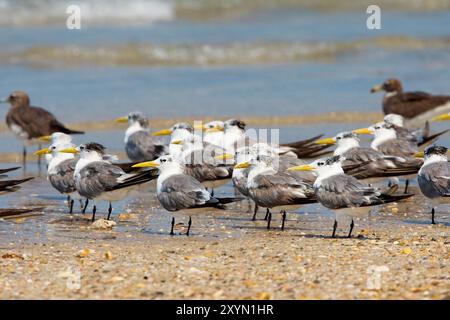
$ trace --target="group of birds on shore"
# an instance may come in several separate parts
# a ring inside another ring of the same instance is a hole
[[[354,227],[354,217],[363,216],[374,206],[401,201],[415,195],[408,192],[409,180],[417,175],[420,190],[432,203],[432,223],[435,223],[435,207],[450,198],[450,165],[447,159],[447,147],[430,145],[449,130],[431,134],[429,121],[450,120],[450,96],[436,96],[421,92],[404,92],[398,79],[390,79],[373,88],[371,92],[386,91],[383,101],[384,120],[367,127],[339,133],[329,139],[320,136],[285,144],[269,144],[247,134],[245,122],[237,119],[217,120],[206,123],[176,123],[170,128],[154,132],[150,131],[148,118],[140,112],[133,112],[115,121],[128,123],[125,135],[125,150],[131,162],[119,163],[117,157],[107,154],[104,146],[94,141],[75,146],[70,135],[84,132],[68,129],[46,110],[30,106],[29,96],[23,92],[13,92],[5,101],[12,105],[7,117],[7,125],[18,137],[29,143],[50,143],[49,147],[41,149],[34,154],[46,156],[48,180],[57,191],[68,196],[69,212],[73,213],[74,199],[85,200],[83,214],[89,202],[93,200],[92,221],[96,213],[96,201],[109,201],[108,220],[112,214],[112,202],[127,198],[131,192],[142,190],[144,183],[156,179],[156,197],[163,208],[170,212],[208,208],[224,209],[230,203],[250,199],[255,203],[252,220],[256,219],[258,208],[266,208],[265,218],[269,230],[274,208],[280,209],[283,230],[288,211],[306,204],[319,203],[337,213],[331,237],[336,237],[338,222],[348,219],[350,238]],[[236,194],[232,197],[214,197],[214,190],[231,180]],[[361,146],[359,136],[368,134],[374,137],[369,146]],[[399,183],[398,176],[406,179],[404,191],[398,192]],[[171,136],[167,144],[160,136]],[[187,235],[193,221],[189,218]],[[175,221],[173,217],[171,229],[172,235]],[[333,151],[328,150],[331,145],[337,146]],[[27,155],[24,147],[24,162]]]

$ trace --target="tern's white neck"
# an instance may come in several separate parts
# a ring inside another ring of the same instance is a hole
[[[166,163],[158,169],[160,172],[157,181],[157,189],[158,193],[161,190],[163,182],[170,177],[177,174],[184,174],[184,166],[180,163],[177,161],[172,161],[174,162]]]
[[[204,135],[204,141],[208,143],[213,144],[218,146],[223,147],[225,134],[224,133],[223,131],[218,131],[216,132],[206,132]]]
[[[48,165],[48,171],[47,169],[48,174],[55,174],[57,171],[57,166],[64,161],[69,160],[67,159],[72,159],[74,158],[74,154],[67,153],[53,152],[52,155],[52,157]]]
[[[355,138],[345,138],[338,141],[337,147],[334,152],[334,155],[341,155],[353,148],[356,148],[360,146],[359,141]]]
[[[81,170],[86,166],[93,162],[101,161],[102,162],[108,162],[103,159],[103,155],[95,151],[90,151],[88,152],[83,152],[80,154],[80,158],[77,162],[75,167],[74,176],[78,176]]]
[[[376,150],[378,150],[378,147],[384,143],[390,140],[395,139],[397,138],[395,130],[382,128],[380,129],[375,131],[375,137],[371,144],[371,147]]]
[[[319,188],[323,180],[336,175],[344,174],[344,172],[339,162],[334,164],[330,166],[320,167],[317,170],[317,178],[315,182],[314,183],[314,188]]]
[[[232,128],[227,129],[224,135],[224,141],[225,147],[226,149],[231,148],[233,148],[234,143],[235,143],[244,136],[245,136],[245,131],[236,126],[230,127]]]
[[[132,123],[127,129],[125,133],[125,137],[124,142],[127,143],[130,136],[135,133],[139,131],[143,131],[145,130],[137,120],[136,122]]]
[[[433,154],[429,156],[424,160],[424,162],[423,166],[425,166],[433,163],[440,162],[447,162],[447,157],[448,156],[444,155]]]
[[[261,163],[251,168],[248,174],[247,187],[250,188],[257,187],[255,180],[255,178],[259,175],[267,175],[274,174],[277,172],[270,166],[268,166],[263,163]]]

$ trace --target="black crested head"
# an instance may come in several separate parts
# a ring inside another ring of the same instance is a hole
[[[90,142],[85,144],[81,146],[80,145],[80,150],[82,146],[86,150],[91,151],[95,151],[101,154],[104,154],[106,148],[102,145],[98,143],[94,142]]]
[[[144,114],[138,111],[133,111],[135,112],[130,112],[128,116],[129,120],[130,120],[133,122],[139,122],[142,127],[148,127],[148,118],[144,116]]]
[[[236,119],[230,119],[225,122],[225,128],[227,128],[235,126],[245,131],[246,123],[240,120]]]
[[[340,155],[338,155],[330,157],[325,160],[325,165],[332,165],[336,163],[339,163],[341,159]]]
[[[441,146],[431,145],[433,146],[430,146],[424,150],[424,153],[426,156],[437,155],[447,156],[448,148]]]
[[[187,130],[190,132],[193,132],[194,130],[192,126],[188,123],[184,122],[179,122],[181,123],[175,123],[177,124],[173,125],[172,130],[173,131],[182,129]]]
[[[357,134],[356,134],[352,132],[343,132],[339,134],[336,137],[336,139],[343,139],[354,138],[358,138]]]

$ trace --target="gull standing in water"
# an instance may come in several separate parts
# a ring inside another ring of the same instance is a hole
[[[269,156],[257,155],[251,157],[250,161],[247,161],[236,164],[235,169],[241,169],[250,168],[247,179],[247,185],[248,193],[253,201],[260,207],[268,208],[268,220],[267,229],[270,229],[271,215],[270,209],[277,207],[282,207],[281,213],[282,215],[282,228],[283,230],[286,217],[286,211],[304,204],[315,203],[316,201],[313,188],[311,183],[302,180],[294,177],[286,172],[278,170],[276,159]]]
[[[43,108],[31,106],[29,96],[24,91],[15,91],[6,98],[0,101],[3,103],[9,103],[11,107],[6,117],[6,122],[10,130],[19,138],[24,141],[23,154],[23,162],[25,165],[27,152],[26,146],[32,144],[37,144],[41,145],[40,137],[49,135],[55,132],[60,132],[68,134],[83,134],[84,132],[70,129],[65,126],[55,118],[55,116]],[[40,162],[40,158],[38,158],[38,162]]]
[[[109,202],[108,217],[109,220],[112,210],[112,202],[120,200],[126,197],[136,186],[156,178],[155,171],[144,171],[127,173],[120,167],[108,161],[103,159],[105,152],[105,148],[103,145],[93,142],[82,144],[76,148],[68,148],[59,151],[63,153],[80,153],[80,158],[76,164],[74,172],[75,183],[76,189],[81,196],[91,200],[104,200]],[[92,221],[95,221],[96,206],[94,203]]]
[[[170,129],[164,129],[153,133],[152,136],[163,136],[170,135],[171,141],[181,140],[182,141],[190,137],[194,132],[194,128],[190,124],[183,122],[174,124]],[[177,144],[169,143],[169,154],[176,157],[181,156],[182,150],[182,144]]]
[[[313,186],[318,201],[324,206],[335,211],[336,215],[334,223],[332,237],[335,237],[338,223],[338,219],[351,217],[350,229],[347,237],[350,238],[354,227],[354,222],[353,217],[366,216],[372,207],[378,205],[397,201],[411,197],[414,194],[408,194],[394,195],[390,193],[382,193],[376,189],[368,186],[351,176],[346,175],[343,170],[341,164],[342,160],[340,156],[334,156],[329,158],[317,160],[310,164],[292,167],[287,170],[300,171],[316,171],[318,176]]]
[[[77,161],[74,154],[70,153],[63,153],[59,151],[69,148],[73,148],[73,144],[68,140],[60,140],[56,139],[55,143],[48,147],[35,152],[36,155],[51,155],[47,170],[47,178],[53,187],[62,194],[67,195],[67,199],[69,206],[69,212],[71,215],[73,211],[74,199],[82,199],[76,189],[74,175],[75,168]]]
[[[137,112],[132,112],[127,116],[116,119],[116,122],[121,123],[128,123],[128,127],[125,133],[125,150],[130,160],[135,162],[139,162],[153,160],[168,153],[168,147],[160,140],[152,136],[149,129],[148,120],[142,113],[135,111]]]
[[[167,155],[153,161],[144,162],[134,165],[135,168],[143,168],[145,167],[158,168],[160,172],[157,181],[157,197],[161,205],[167,210],[172,212],[187,209],[192,209],[210,207],[224,209],[223,205],[229,203],[242,200],[238,198],[221,198],[213,197],[198,180],[189,175],[185,174],[184,165],[171,155]],[[171,235],[173,235],[173,228],[176,220],[173,217],[172,222]],[[187,235],[189,235],[190,227],[192,221],[190,217],[189,221]]]
[[[450,203],[450,164],[447,156],[448,148],[441,146],[429,146],[424,152],[424,163],[419,171],[418,178],[418,184],[423,195],[432,200],[432,224],[435,224],[435,207],[443,203]]]

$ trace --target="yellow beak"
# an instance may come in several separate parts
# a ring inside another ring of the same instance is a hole
[[[152,133],[153,136],[160,136],[169,135],[173,132],[172,131],[171,129],[165,129]]]
[[[151,167],[155,167],[155,168],[159,167],[159,163],[158,163],[154,161],[145,161],[147,162],[142,162],[134,165],[131,167],[136,168],[140,168]]]
[[[315,141],[316,144],[323,145],[334,145],[336,142],[337,141],[333,138],[326,138],[319,140]]]
[[[122,117],[115,119],[115,122],[118,123],[126,123],[128,122],[128,118],[129,117],[125,116],[123,117]]]
[[[450,114],[443,114],[441,115],[440,115],[432,119],[432,121],[441,121],[450,120]]]
[[[46,136],[42,136],[37,139],[41,140],[39,141],[48,142],[46,143],[51,142],[51,135],[44,135]]]
[[[80,152],[75,148],[71,147],[72,148],[67,148],[59,151],[59,152],[64,153],[69,153],[76,154]]]
[[[178,145],[182,144],[183,140],[179,139],[180,140],[174,140],[169,143],[173,144]]]
[[[220,126],[215,126],[214,128],[210,128],[206,130],[206,133],[221,132],[225,131],[224,130],[224,128]]]
[[[44,148],[40,150],[39,150],[34,153],[34,155],[39,155],[50,154],[51,152],[52,151],[48,148]]]
[[[290,171],[311,171],[315,170],[315,167],[311,165],[307,164],[308,165],[303,165],[291,167],[286,170]]]
[[[215,159],[220,160],[229,160],[234,159],[234,155],[233,154],[226,153],[219,155],[215,156]]]
[[[423,158],[424,156],[424,152],[422,151],[420,151],[415,154],[414,155],[415,158]]]
[[[235,169],[241,169],[248,168],[250,167],[250,163],[247,161],[245,162],[243,162],[235,165],[234,168]]]
[[[359,134],[362,135],[360,134],[365,134],[372,135],[373,133],[373,131],[368,128],[361,128],[359,129],[353,130],[353,133]]]
[[[370,91],[371,93],[375,93],[383,90],[383,86],[381,85],[376,85],[372,87]]]

